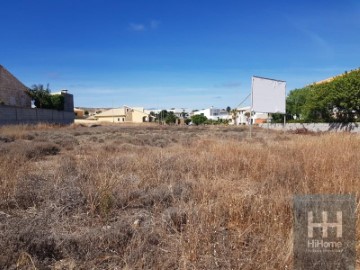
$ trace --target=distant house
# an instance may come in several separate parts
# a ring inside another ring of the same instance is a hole
[[[246,125],[250,124],[250,113],[251,107],[249,106],[245,106],[247,107],[241,107],[236,109],[237,113],[236,119],[235,120],[235,124],[238,125]],[[258,113],[253,114],[252,119],[252,123],[255,124],[266,123],[268,118],[268,114],[266,113],[260,113],[256,112]]]
[[[2,66],[0,64],[0,104],[5,105],[20,107],[24,107],[31,108],[31,97],[27,94],[28,88]]]
[[[184,108],[171,108],[169,109],[164,109],[165,110],[168,112],[172,113],[177,117],[181,119],[189,118],[191,113],[191,110]],[[150,109],[152,110],[143,110],[148,113],[153,112],[155,114],[160,114],[163,109]]]
[[[193,115],[202,115],[206,116],[207,119],[212,120],[221,120],[219,119],[226,120],[230,120],[233,118],[228,113],[226,110],[224,110],[212,107],[210,108],[201,110],[193,112]]]
[[[120,108],[118,108],[110,109],[95,115],[94,118],[100,121],[118,123],[135,123],[152,122],[154,118],[141,107],[134,107],[124,106]]]
[[[179,118],[187,118],[189,117],[190,111],[188,109],[182,108],[171,108],[173,109],[169,109],[168,112],[173,112],[175,116],[177,116]]]
[[[236,126],[237,125],[245,125],[249,124],[250,110],[251,107],[249,106],[245,106],[247,107],[241,107],[236,109],[237,113],[235,121]]]
[[[255,113],[255,115],[253,115],[252,120],[253,118],[253,123],[256,124],[266,123],[268,118],[268,114],[266,113]]]
[[[85,112],[83,109],[75,108],[74,109],[75,118],[77,119],[81,119],[84,118]]]

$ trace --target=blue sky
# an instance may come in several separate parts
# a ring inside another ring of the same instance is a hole
[[[180,107],[201,109],[210,106],[222,107],[238,105],[251,91],[251,76],[255,75],[287,81],[287,91],[360,67],[360,0],[278,1],[202,0],[89,0],[13,0],[2,2],[0,10],[0,63],[28,86],[40,83],[45,84],[49,83],[52,90],[69,89],[74,95],[76,106],[100,107],[117,107],[123,105],[165,108]]]

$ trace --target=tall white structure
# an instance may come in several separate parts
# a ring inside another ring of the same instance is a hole
[[[252,106],[251,110],[255,112],[270,113],[277,113],[286,114],[286,82],[278,80],[270,79],[254,76],[252,78]]]

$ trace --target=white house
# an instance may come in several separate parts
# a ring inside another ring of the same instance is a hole
[[[236,109],[237,111],[236,123],[234,124],[238,125],[246,125],[250,124],[250,113],[251,107],[249,106],[245,106],[247,107],[241,107]],[[267,123],[266,122],[268,118],[268,114],[266,113],[261,113],[257,112],[254,114],[253,112],[252,121],[255,124],[263,123]]]
[[[169,109],[168,112],[173,112],[177,117],[182,118],[188,118],[190,114],[190,110],[189,109],[181,108],[171,108],[173,109]]]
[[[210,108],[201,110],[193,112],[193,115],[202,115],[206,116],[207,119],[214,120],[221,120],[219,119],[226,120],[230,120],[233,118],[228,113],[226,110],[224,110],[212,107]]]
[[[246,107],[237,108],[236,110],[237,112],[237,116],[235,120],[235,124],[238,125],[245,125],[249,124],[250,110],[250,106],[246,106]]]
[[[172,108],[170,109],[166,109],[167,112],[173,112],[175,116],[179,117],[180,118],[188,118],[190,115],[191,110],[184,108]],[[163,110],[161,109],[154,109],[150,110],[144,110],[146,111],[150,113],[151,112],[155,112],[153,113],[158,114]]]

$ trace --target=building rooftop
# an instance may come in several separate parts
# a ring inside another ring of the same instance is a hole
[[[108,117],[115,116],[113,117],[118,116],[125,116],[126,114],[124,108],[113,108],[115,109],[110,109],[101,113],[96,115],[96,117]]]

